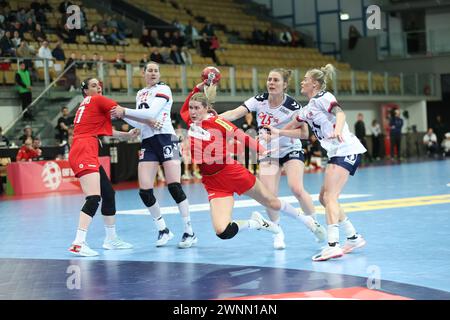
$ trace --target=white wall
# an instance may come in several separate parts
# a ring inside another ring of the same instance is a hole
[[[351,132],[355,133],[354,125],[357,120],[357,114],[362,113],[364,118],[363,119],[365,123],[366,133],[368,135],[370,135],[370,128],[372,120],[377,119],[380,123],[381,115],[381,104],[378,102],[346,102],[341,104],[343,109],[346,115],[346,121],[348,125]]]
[[[426,101],[417,101],[419,102],[407,103],[400,103],[400,107],[403,114],[403,110],[407,110],[409,114],[409,119],[405,123],[403,129],[405,133],[408,126],[416,125],[419,132],[423,132],[427,131],[427,108]]]
[[[17,118],[21,111],[21,107],[19,106],[0,106],[0,125],[3,129],[4,130],[6,126],[10,124],[13,120]]]

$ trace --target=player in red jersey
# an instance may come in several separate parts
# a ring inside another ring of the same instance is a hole
[[[115,228],[115,193],[104,169],[100,165],[98,159],[98,137],[103,136],[113,136],[121,138],[131,138],[137,136],[138,130],[134,129],[127,132],[115,131],[112,126],[110,111],[118,103],[102,95],[102,88],[100,82],[94,78],[89,78],[82,82],[81,87],[84,98],[77,111],[74,121],[74,129],[73,142],[69,155],[69,162],[73,171],[80,182],[83,191],[86,196],[86,201],[80,213],[79,222],[76,238],[69,249],[73,254],[81,256],[98,256],[97,252],[89,248],[86,242],[86,234],[93,217],[98,209],[100,200],[102,200],[101,211],[104,218],[106,237],[103,244],[104,249],[131,249],[132,245],[123,241],[117,236]]]
[[[249,220],[232,221],[232,212],[234,205],[233,193],[247,195],[268,208],[291,214],[297,214],[297,210],[288,203],[275,197],[263,184],[242,165],[233,159],[227,149],[227,141],[233,137],[253,150],[263,155],[268,151],[256,141],[230,122],[218,116],[211,106],[209,102],[214,99],[214,92],[215,84],[207,85],[208,79],[194,88],[185,101],[181,110],[181,116],[189,128],[188,133],[190,144],[192,161],[199,164],[203,183],[208,195],[213,226],[218,237],[222,239],[231,239],[240,231],[248,229],[261,229],[276,233],[280,233],[280,227],[272,222],[264,219],[260,213],[255,211]],[[206,87],[205,93],[200,93]]]

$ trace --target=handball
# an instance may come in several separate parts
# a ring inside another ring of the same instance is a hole
[[[220,80],[221,76],[220,71],[215,67],[209,66],[205,68],[204,68],[201,74],[202,79],[205,83],[206,85],[217,84]]]

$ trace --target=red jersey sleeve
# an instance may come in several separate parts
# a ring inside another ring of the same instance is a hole
[[[193,88],[193,89],[187,97],[180,111],[181,118],[182,118],[185,123],[190,127],[191,121],[189,114],[189,102],[192,96],[196,93],[201,92],[199,91],[201,90],[196,87]]]
[[[104,96],[94,96],[95,100],[94,100],[97,105],[104,113],[107,113],[115,106],[119,104],[115,101],[111,99]]]

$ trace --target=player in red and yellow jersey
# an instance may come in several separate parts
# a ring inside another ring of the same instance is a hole
[[[264,219],[259,212],[253,212],[250,220],[232,220],[232,213],[234,205],[234,193],[247,195],[261,204],[274,210],[280,210],[290,214],[298,214],[297,210],[286,202],[277,198],[253,175],[242,165],[233,159],[227,149],[227,141],[232,137],[260,154],[264,154],[268,151],[256,141],[230,122],[220,117],[212,108],[210,102],[215,96],[215,84],[209,84],[207,79],[194,88],[187,98],[181,110],[181,117],[189,127],[188,134],[190,143],[192,162],[199,164],[202,180],[208,195],[213,226],[218,237],[222,239],[231,239],[240,231],[248,229],[261,229],[276,233],[280,233],[280,227],[270,221]],[[205,93],[200,93],[206,87]]]
[[[102,88],[100,82],[94,78],[89,78],[82,82],[81,87],[84,98],[77,111],[74,121],[74,136],[69,155],[69,163],[76,176],[80,181],[81,187],[86,197],[86,201],[81,210],[76,238],[68,250],[74,254],[81,256],[97,256],[97,252],[89,248],[86,242],[86,234],[93,217],[98,209],[100,201],[102,200],[101,211],[104,218],[106,237],[102,247],[106,249],[131,249],[132,245],[123,241],[117,236],[115,226],[115,193],[104,169],[100,166],[98,158],[98,139],[102,136],[113,136],[121,138],[131,138],[137,136],[138,130],[134,129],[128,132],[115,131],[112,126],[110,110],[118,103],[102,95]]]

